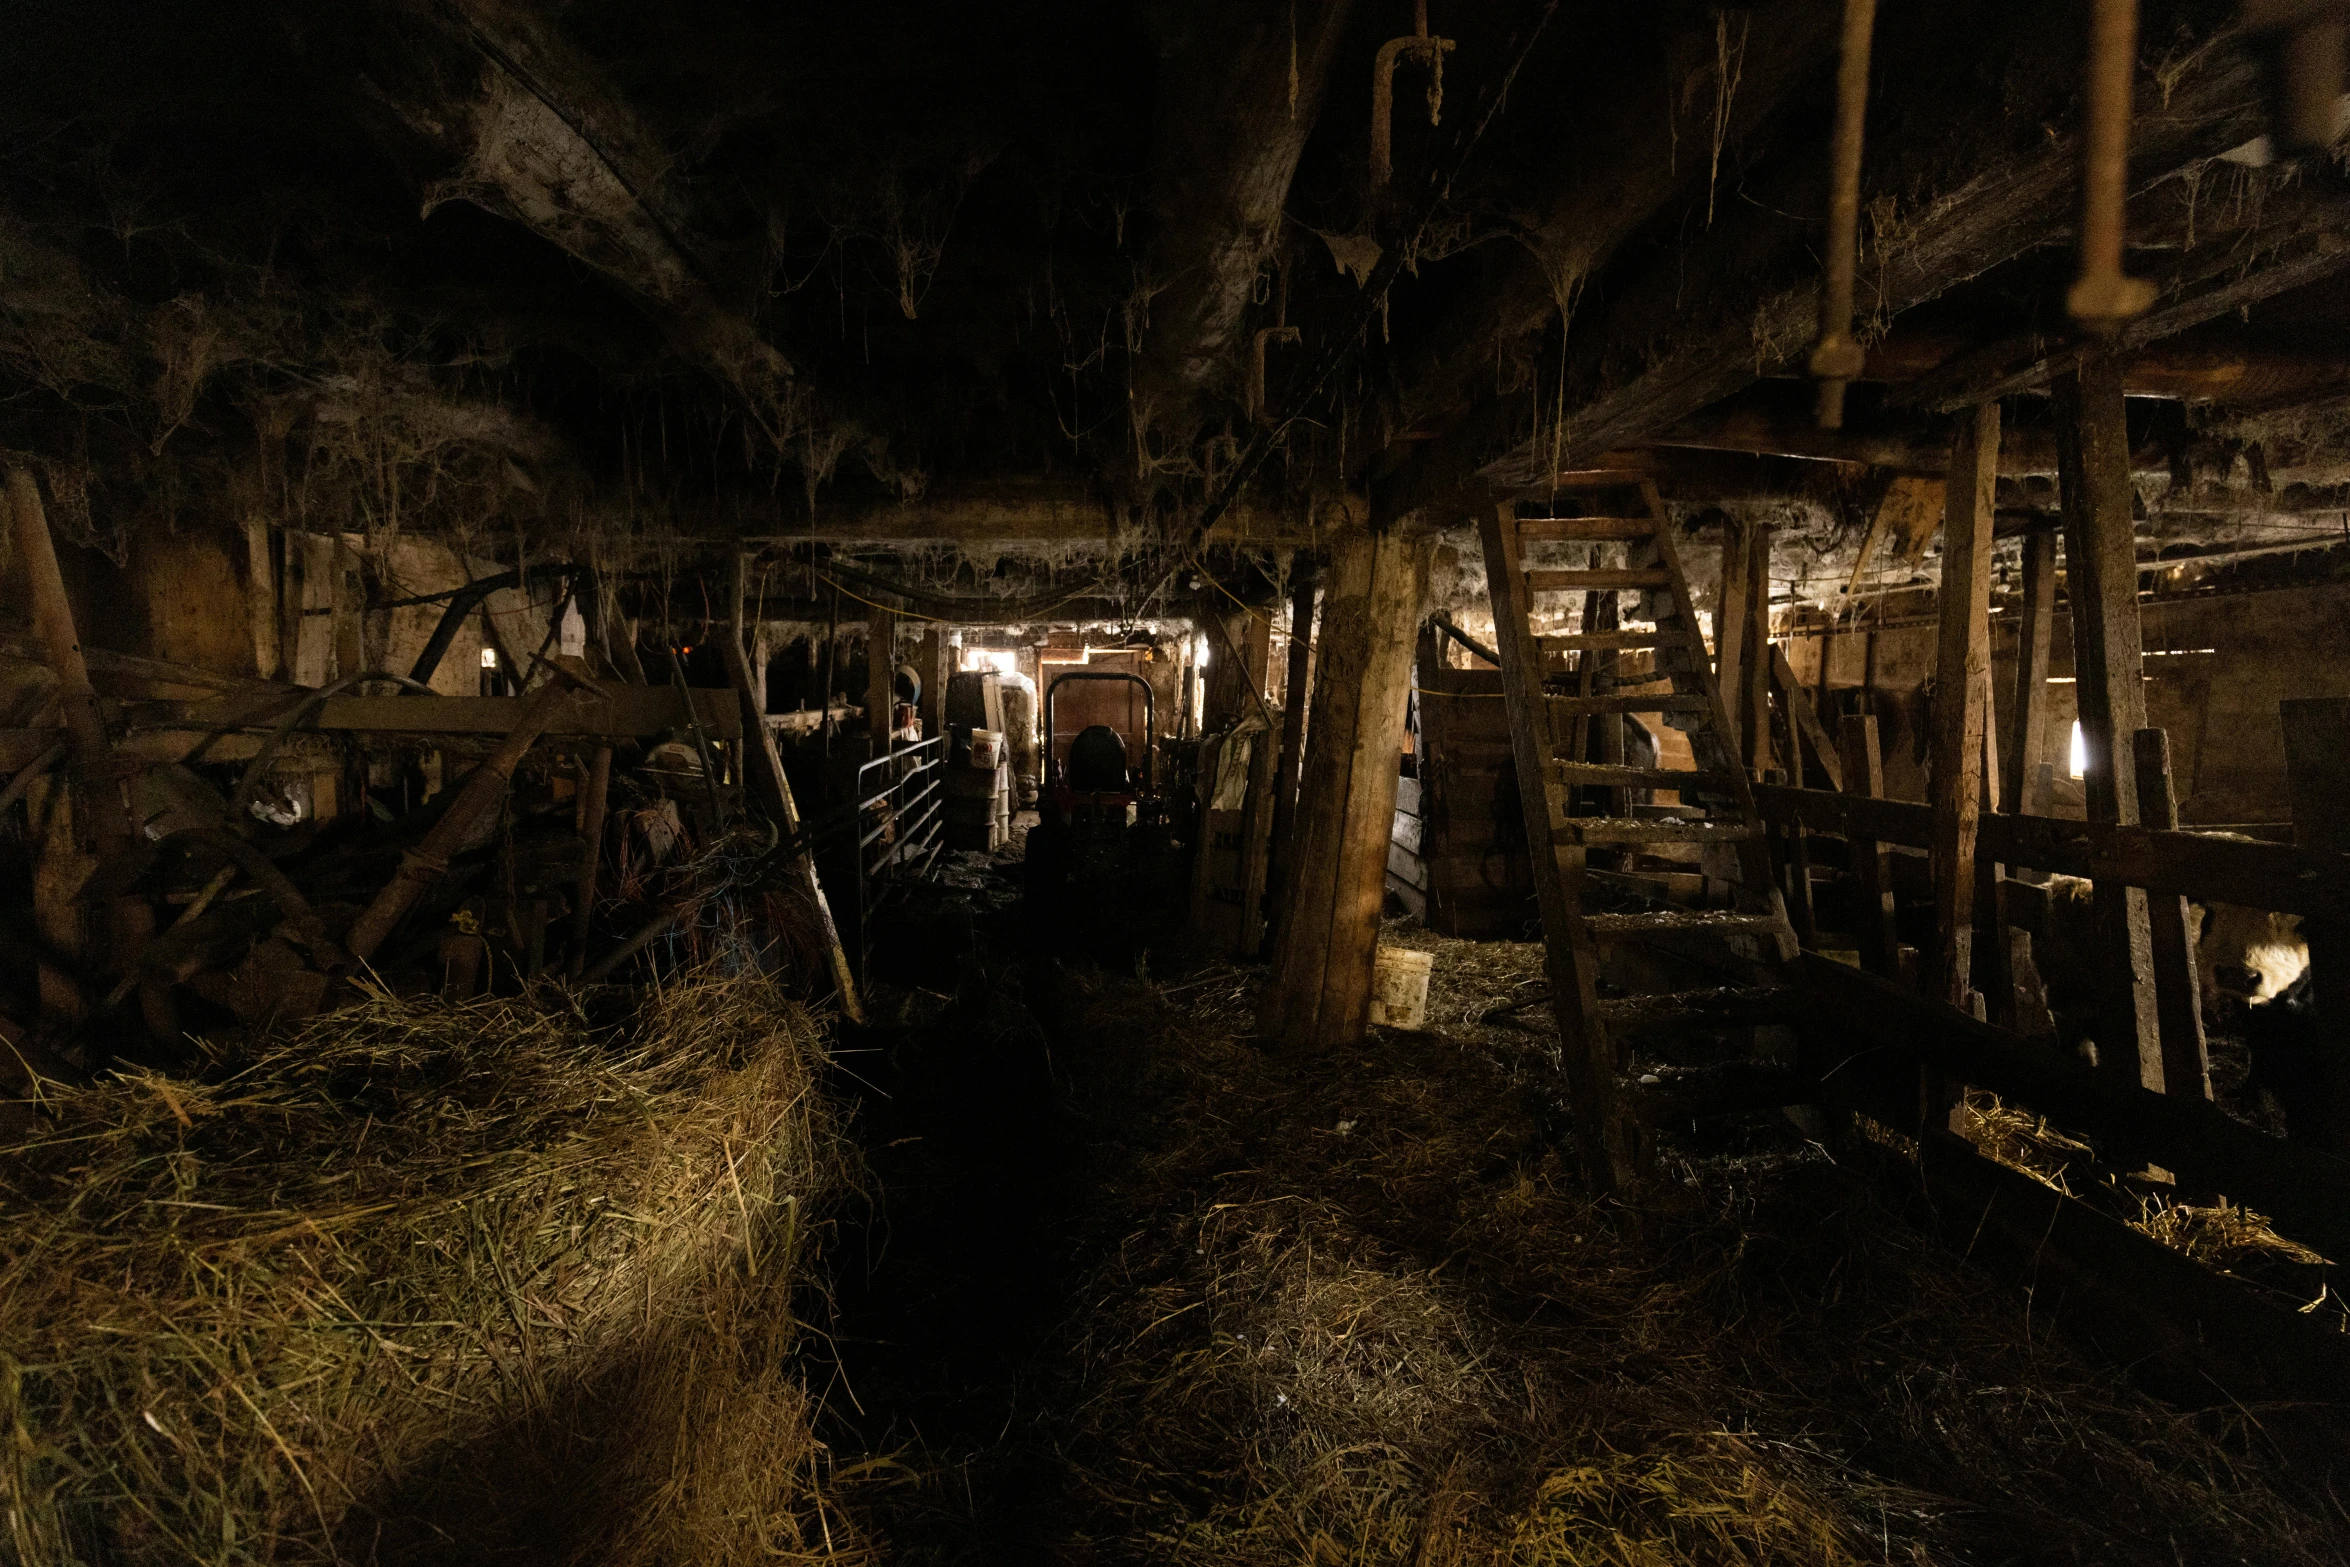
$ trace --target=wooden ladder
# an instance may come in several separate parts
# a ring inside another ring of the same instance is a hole
[[[1601,471],[1561,476],[1560,492],[1580,496],[1637,492],[1640,514],[1518,520],[1513,503],[1502,501],[1481,528],[1512,746],[1545,935],[1548,972],[1584,1164],[1596,1188],[1620,1192],[1636,1184],[1638,1134],[1621,1080],[1627,1064],[1614,1036],[1633,1024],[1739,1022],[1763,1014],[1784,995],[1774,975],[1797,951],[1734,733],[1726,716],[1669,527],[1653,482],[1639,472]],[[1731,937],[1758,954],[1763,984],[1606,999],[1598,994],[1602,947],[1616,942],[1691,934]],[[1648,913],[1586,912],[1595,884],[1588,853],[1666,843],[1721,847],[1703,858],[1715,907],[1686,906],[1656,896]],[[1606,719],[1612,731],[1627,713],[1674,714],[1694,753],[1696,772],[1586,760],[1580,742],[1588,718]],[[1537,635],[1532,618],[1538,594],[1588,593],[1583,629],[1571,635]],[[1616,655],[1641,649],[1653,652],[1657,691],[1613,690]],[[1562,542],[1585,546],[1581,566],[1528,569],[1527,546]],[[1679,807],[1627,808],[1623,791],[1634,788],[1679,791]],[[1614,629],[1617,593],[1639,593],[1637,618],[1652,621],[1653,629]],[[1546,671],[1547,654],[1578,654],[1573,676]],[[1549,844],[1552,875],[1540,873],[1540,845]]]

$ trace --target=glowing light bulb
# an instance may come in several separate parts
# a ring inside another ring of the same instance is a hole
[[[494,669],[498,667],[498,657],[494,648],[484,646],[481,650],[480,657],[481,667],[485,669]]]
[[[2069,753],[2069,776],[2076,780],[2084,779],[2088,762],[2085,734],[2081,723],[2077,719],[2072,724]]]

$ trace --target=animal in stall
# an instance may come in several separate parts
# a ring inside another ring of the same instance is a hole
[[[2203,1015],[2209,1025],[2242,1030],[2253,1058],[2248,1086],[2266,1089],[2290,1117],[2292,1103],[2307,1105],[2313,1082],[2314,1017],[2308,997],[2308,949],[2299,917],[2220,904],[2189,905],[2189,929],[2194,936]],[[2094,1031],[2097,1001],[2092,980],[2097,964],[2093,884],[2084,878],[2056,874],[2040,887],[2018,882],[2010,887],[2009,906],[2014,923],[2032,934],[2031,956],[2061,1040],[2077,1049]]]
[[[2206,1018],[2220,1018],[2234,1003],[2261,1008],[2285,994],[2308,969],[2309,955],[2299,916],[2222,904],[2190,906],[2191,922],[2197,924],[2197,974]]]
[[[2317,1012],[2311,977],[2304,966],[2303,972],[2277,996],[2246,1013],[2242,1029],[2251,1059],[2245,1087],[2272,1100],[2284,1118],[2288,1135],[2305,1138],[2324,1129],[2322,1121],[2329,1097],[2329,1082],[2334,1076],[2329,1058],[2341,1049],[2341,1042],[2328,1038]]]

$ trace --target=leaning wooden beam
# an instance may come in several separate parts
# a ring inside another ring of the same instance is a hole
[[[2134,771],[2125,761],[2132,734],[2147,723],[2134,539],[2134,491],[2130,477],[2123,385],[2118,360],[2100,352],[2055,384],[2069,602],[2072,610],[2075,692],[2086,750],[2085,790],[2089,820],[2126,825],[2140,820]],[[2121,883],[2107,883],[2096,894],[2096,981],[2100,994],[2096,1040],[2102,1066],[2151,1088],[2161,1085],[2161,1048],[2151,980],[2151,950],[2144,896]]]
[[[89,820],[89,829],[100,864],[119,858],[144,838],[126,786],[107,738],[37,486],[30,470],[15,466],[6,477],[6,493],[15,518],[11,534],[30,585],[35,628],[58,683],[57,698],[64,723],[69,758]],[[155,929],[153,911],[143,897],[123,896],[108,905],[108,967],[127,974]],[[149,985],[143,992],[143,1014],[151,1034],[176,1045],[178,1031],[167,988]]]
[[[1801,746],[1808,745],[1814,758],[1827,778],[1832,789],[1844,788],[1844,769],[1836,742],[1827,732],[1818,716],[1811,694],[1795,676],[1782,644],[1771,643],[1772,674],[1787,708],[1798,745],[1796,755],[1789,757],[1789,779],[1801,781]]]
[[[1983,765],[1989,661],[1989,598],[1993,537],[1993,510],[2001,411],[1996,403],[1986,403],[1962,420],[1948,479],[1939,605],[1940,625],[1932,737],[1934,842],[1931,850],[1936,920],[1935,943],[1927,970],[1928,993],[1955,1007],[1966,1007],[1972,972],[1978,824],[1982,813]]]
[[[416,847],[403,855],[398,869],[352,927],[345,944],[351,956],[362,963],[371,957],[421,895],[441,879],[484,813],[501,799],[519,761],[541,735],[557,711],[573,699],[566,685],[576,678],[562,673],[527,699],[524,718],[511,729],[503,742],[466,780],[458,794]]]
[[[1392,531],[1346,534],[1337,545],[1327,578],[1309,740],[1300,795],[1296,880],[1260,1007],[1260,1028],[1283,1045],[1311,1049],[1341,1048],[1360,1042],[1366,1027],[1407,708],[1414,634],[1422,615],[1429,552],[1426,543]]]
[[[743,727],[752,737],[745,746],[747,779],[752,793],[778,832],[795,839],[801,837],[801,817],[773,733],[753,709],[751,672],[739,638],[739,623],[722,632],[717,638],[741,712]],[[859,1026],[867,1021],[853,970],[817,872],[812,844],[803,843],[793,857],[791,870],[817,917],[826,945],[827,960],[844,1016]],[[744,566],[738,556],[738,579]]]

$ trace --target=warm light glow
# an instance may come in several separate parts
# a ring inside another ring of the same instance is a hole
[[[1210,645],[1208,637],[1203,633],[1198,637],[1195,655],[1195,666],[1203,669],[1210,663]]]
[[[2076,719],[2072,725],[2069,754],[2069,776],[2076,780],[2084,779],[2088,760],[2084,730],[2080,722]]]
[[[498,667],[498,659],[496,651],[492,648],[484,646],[481,651],[480,658],[481,667],[485,669],[494,669]]]
[[[962,650],[961,669],[965,671],[991,670],[1006,675],[1018,673],[1019,657],[1017,650],[967,647]]]

